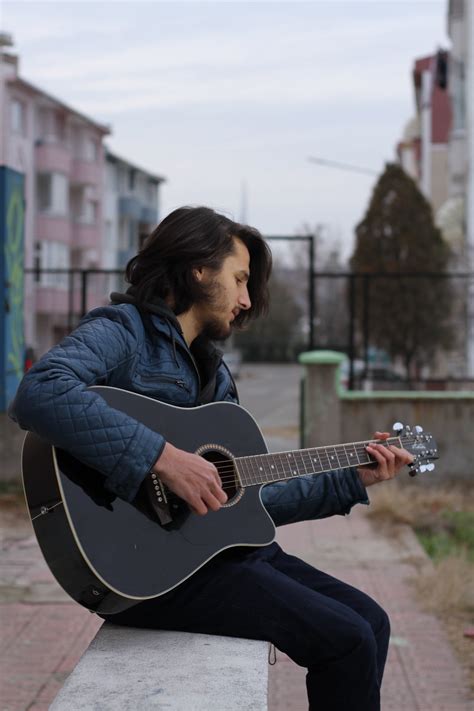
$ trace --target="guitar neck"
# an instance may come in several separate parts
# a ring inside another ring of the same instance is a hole
[[[391,445],[402,446],[400,437],[395,437],[385,440],[372,440],[329,446],[250,456],[238,457],[234,461],[243,487],[258,485],[289,479],[307,474],[318,474],[338,469],[342,469],[367,465],[377,461],[366,451],[366,446],[376,441],[387,446]]]

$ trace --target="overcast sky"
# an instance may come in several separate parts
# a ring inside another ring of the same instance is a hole
[[[3,2],[1,28],[13,34],[20,61],[20,75],[77,109],[113,128],[107,144],[118,154],[168,179],[161,192],[162,215],[183,204],[207,204],[239,220],[242,216],[242,185],[246,184],[246,220],[268,234],[295,234],[304,223],[328,225],[330,234],[339,238],[346,254],[351,250],[354,227],[363,216],[376,178],[315,165],[307,161],[310,155],[382,171],[385,162],[394,159],[394,147],[414,109],[411,73],[414,59],[450,45],[446,33],[447,0],[405,0],[282,2],[90,2],[24,2]]]

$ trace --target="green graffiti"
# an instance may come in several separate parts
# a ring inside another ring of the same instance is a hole
[[[16,377],[21,378],[23,373],[23,354],[24,346],[23,323],[23,300],[24,286],[23,253],[24,204],[22,191],[19,186],[13,186],[8,200],[6,216],[6,238],[4,248],[6,267],[6,273],[5,277],[9,291],[8,297],[9,311],[10,349],[7,355],[7,363],[12,367]]]

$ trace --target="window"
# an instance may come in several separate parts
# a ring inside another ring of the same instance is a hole
[[[34,283],[41,283],[41,275],[40,271],[42,267],[41,264],[41,242],[36,242],[34,248],[33,263],[33,267],[35,271],[34,274]]]
[[[69,192],[68,179],[63,174],[57,173],[39,173],[37,176],[37,200],[38,210],[43,213],[61,216],[67,216],[69,209]]]
[[[107,187],[110,192],[119,192],[119,171],[116,164],[108,162],[106,165],[106,179]]]
[[[98,209],[97,202],[89,200],[87,200],[84,205],[84,208],[81,221],[87,224],[91,225],[95,225],[97,221],[97,215]]]
[[[26,108],[24,103],[18,100],[13,99],[11,103],[11,127],[12,131],[21,135],[25,135],[26,131]]]
[[[41,107],[38,111],[38,138],[42,141],[48,143],[64,143],[66,139],[66,114],[59,109],[48,106],[49,107]]]
[[[453,60],[453,66],[451,80],[451,97],[453,117],[452,124],[453,131],[466,129],[466,113],[465,98],[466,92],[465,71],[465,67],[463,62],[457,60]]]
[[[35,243],[34,258],[34,268],[37,270],[34,276],[34,281],[42,286],[46,286],[50,287],[63,289],[68,287],[68,274],[48,273],[49,269],[68,269],[70,265],[70,251],[68,246],[59,242],[49,241],[44,241]]]
[[[153,181],[149,180],[147,184],[147,195],[146,199],[149,206],[156,207],[157,201],[157,184]]]
[[[98,159],[98,146],[97,141],[87,137],[84,142],[84,147],[83,154],[84,160],[92,162],[96,162]]]

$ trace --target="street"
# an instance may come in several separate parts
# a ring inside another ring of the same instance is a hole
[[[247,364],[242,367],[241,376],[237,382],[241,405],[245,407],[254,417],[262,430],[266,440],[269,451],[280,451],[297,448],[299,441],[299,396],[300,380],[303,374],[303,369],[300,365],[286,364]]]

